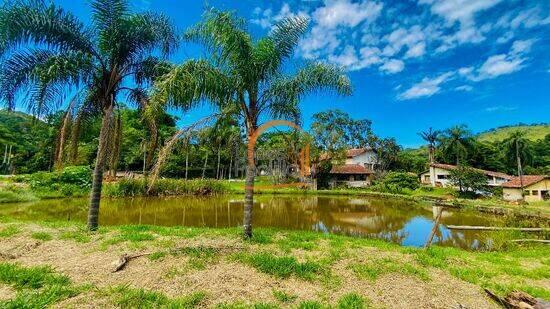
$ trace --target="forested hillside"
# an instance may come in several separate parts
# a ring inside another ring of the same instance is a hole
[[[505,139],[513,132],[517,131],[521,131],[525,132],[525,137],[530,140],[533,141],[544,139],[550,132],[550,124],[538,124],[534,125],[517,125],[501,127],[496,128],[480,133],[476,137],[479,141],[492,142],[501,141]]]

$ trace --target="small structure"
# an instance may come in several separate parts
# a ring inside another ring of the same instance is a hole
[[[330,177],[329,184],[331,188],[339,186],[344,186],[354,188],[360,188],[369,186],[371,182],[370,176],[374,173],[372,171],[361,165],[357,164],[347,164],[343,165],[337,165],[333,166],[330,172]]]
[[[523,183],[523,197],[522,195],[521,182],[520,177],[515,177],[502,185],[503,191],[503,200],[514,201],[524,200],[529,202],[534,201],[550,200],[550,175],[525,175],[522,177]]]
[[[434,187],[448,187],[453,185],[450,182],[450,171],[456,169],[458,166],[449,164],[431,163],[429,170],[419,175],[422,184],[430,184]],[[487,179],[487,185],[492,187],[499,186],[508,181],[514,177],[503,173],[479,169],[475,169],[486,175]]]

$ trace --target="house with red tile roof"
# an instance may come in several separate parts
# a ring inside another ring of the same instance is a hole
[[[515,177],[502,185],[503,191],[503,199],[510,201],[524,200],[529,202],[534,201],[550,200],[550,175],[525,175],[521,177]]]
[[[450,177],[451,171],[458,167],[455,165],[436,163],[431,163],[429,170],[421,174],[420,175],[420,179],[423,184],[429,184],[435,187],[444,187],[453,186],[450,182]],[[479,169],[475,169],[486,175],[487,179],[487,185],[493,187],[500,186],[514,177],[504,173],[485,170]]]
[[[337,165],[333,165],[330,174],[331,178],[329,182],[331,187],[341,186],[352,187],[365,187],[371,185],[371,179],[375,169],[378,167],[378,160],[375,152],[370,148],[354,148],[346,150],[346,156],[344,164]],[[320,160],[328,160],[331,158],[326,155],[322,155]]]

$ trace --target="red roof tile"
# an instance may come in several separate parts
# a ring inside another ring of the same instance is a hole
[[[344,165],[337,165],[333,166],[330,172],[332,174],[370,174],[374,173],[363,166],[362,166],[358,164],[348,164]]]
[[[539,182],[545,179],[550,179],[550,176],[546,175],[525,175],[521,178],[523,178],[523,186],[525,187]],[[514,177],[513,179],[507,182],[502,184],[502,187],[507,188],[521,188],[521,184],[520,177]]]
[[[492,176],[501,178],[509,180],[515,177],[504,173],[474,168],[477,170],[483,173],[488,176]],[[457,166],[455,165],[436,163],[432,163],[430,166],[447,170],[452,170],[457,168]]]
[[[346,157],[348,158],[352,158],[362,154],[371,149],[369,148],[354,148],[346,150]],[[321,161],[330,159],[330,155],[329,154],[325,152],[320,155],[320,159]]]

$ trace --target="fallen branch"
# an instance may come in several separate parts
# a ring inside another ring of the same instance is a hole
[[[499,227],[477,226],[464,226],[450,225],[445,226],[449,229],[460,230],[485,230],[492,231],[509,230],[513,231],[532,232],[543,232],[550,231],[550,228],[526,228],[504,227]]]
[[[133,259],[144,256],[152,255],[157,252],[146,252],[148,253],[143,253],[131,255],[126,253],[122,254],[117,262],[115,267],[112,272],[114,273],[124,269],[127,264]],[[193,249],[204,249],[208,250],[209,249],[218,252],[226,250],[242,250],[244,247],[233,247],[229,246],[225,247],[209,247],[200,246],[196,247],[181,247],[168,250],[162,253],[176,254],[186,250]]]
[[[520,243],[529,242],[542,243],[546,244],[550,244],[550,240],[538,239],[515,239],[510,241]]]

